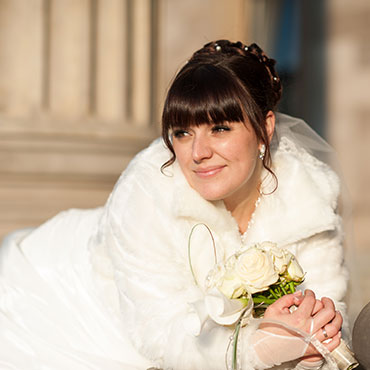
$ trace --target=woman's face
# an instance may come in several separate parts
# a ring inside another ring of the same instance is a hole
[[[258,157],[260,144],[249,122],[245,124],[238,122],[226,122],[222,124],[205,124],[198,126],[191,126],[186,130],[173,128],[173,146],[177,160],[189,184],[204,198],[208,200],[221,200],[243,199],[249,196],[252,191],[256,191],[260,181],[261,161]]]

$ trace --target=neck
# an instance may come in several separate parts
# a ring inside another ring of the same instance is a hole
[[[256,202],[260,196],[260,192],[256,187],[256,191],[237,205],[234,209],[230,211],[232,215],[238,224],[240,233],[244,234],[248,228],[249,223],[251,220],[256,207]]]
[[[256,207],[256,203],[260,195],[260,171],[257,171],[257,176],[255,176],[255,179],[250,179],[248,189],[241,194],[234,195],[233,197],[224,199],[224,203],[226,208],[232,215],[237,222],[239,227],[239,231],[243,234],[247,230],[248,226]]]

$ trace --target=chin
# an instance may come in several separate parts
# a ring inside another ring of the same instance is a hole
[[[205,200],[210,201],[218,201],[223,199],[223,197],[206,197],[202,196]]]
[[[210,201],[217,201],[222,200],[225,198],[225,194],[224,193],[220,194],[220,192],[209,192],[211,191],[204,192],[198,191],[198,192],[205,200]]]
[[[208,201],[216,201],[223,200],[230,193],[229,188],[227,188],[223,186],[218,186],[221,184],[198,184],[194,183],[190,186],[201,195],[201,197]]]

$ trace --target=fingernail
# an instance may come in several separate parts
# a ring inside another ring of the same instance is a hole
[[[296,297],[297,297],[302,295],[302,291],[300,290],[298,290],[292,294]]]

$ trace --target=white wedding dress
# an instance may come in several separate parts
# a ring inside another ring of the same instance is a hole
[[[146,369],[151,365],[134,350],[125,334],[124,323],[112,309],[113,305],[108,306],[99,294],[88,254],[88,240],[100,217],[102,208],[91,210],[72,210],[64,212],[49,221],[38,229],[18,231],[7,238],[0,249],[0,370],[79,370],[96,369],[123,370]]]
[[[340,218],[335,212],[339,186],[337,177],[327,166],[309,154],[285,135],[283,130],[291,132],[301,125],[302,121],[279,115],[284,120],[279,129],[286,138],[277,144],[274,170],[279,179],[279,188],[269,196],[264,196],[256,212],[255,222],[242,242],[236,222],[220,200],[214,204],[206,201],[188,185],[180,169],[173,165],[174,176],[163,176],[159,166],[168,159],[169,154],[159,139],[136,157],[124,172],[104,207],[91,210],[71,210],[61,213],[38,228],[18,231],[7,237],[0,249],[0,370],[144,370],[153,366],[176,369],[224,369],[226,349],[232,330],[216,324],[197,308],[204,307],[204,290],[195,286],[190,273],[187,252],[187,242],[191,228],[198,222],[206,223],[214,234],[219,260],[226,258],[240,249],[243,244],[271,240],[295,253],[307,274],[303,288],[313,289],[320,296],[326,295],[335,299],[338,310],[346,310],[342,301],[346,288],[347,275],[342,263]],[[205,277],[213,265],[213,254],[208,232],[192,245],[194,268],[198,277]],[[255,369],[253,350],[246,345],[243,350],[244,362],[243,369]],[[257,324],[242,328],[245,344],[256,329]],[[301,131],[295,130],[294,142],[307,141]],[[327,262],[324,266],[317,263],[318,254]],[[322,151],[321,147],[316,139],[313,150]]]

